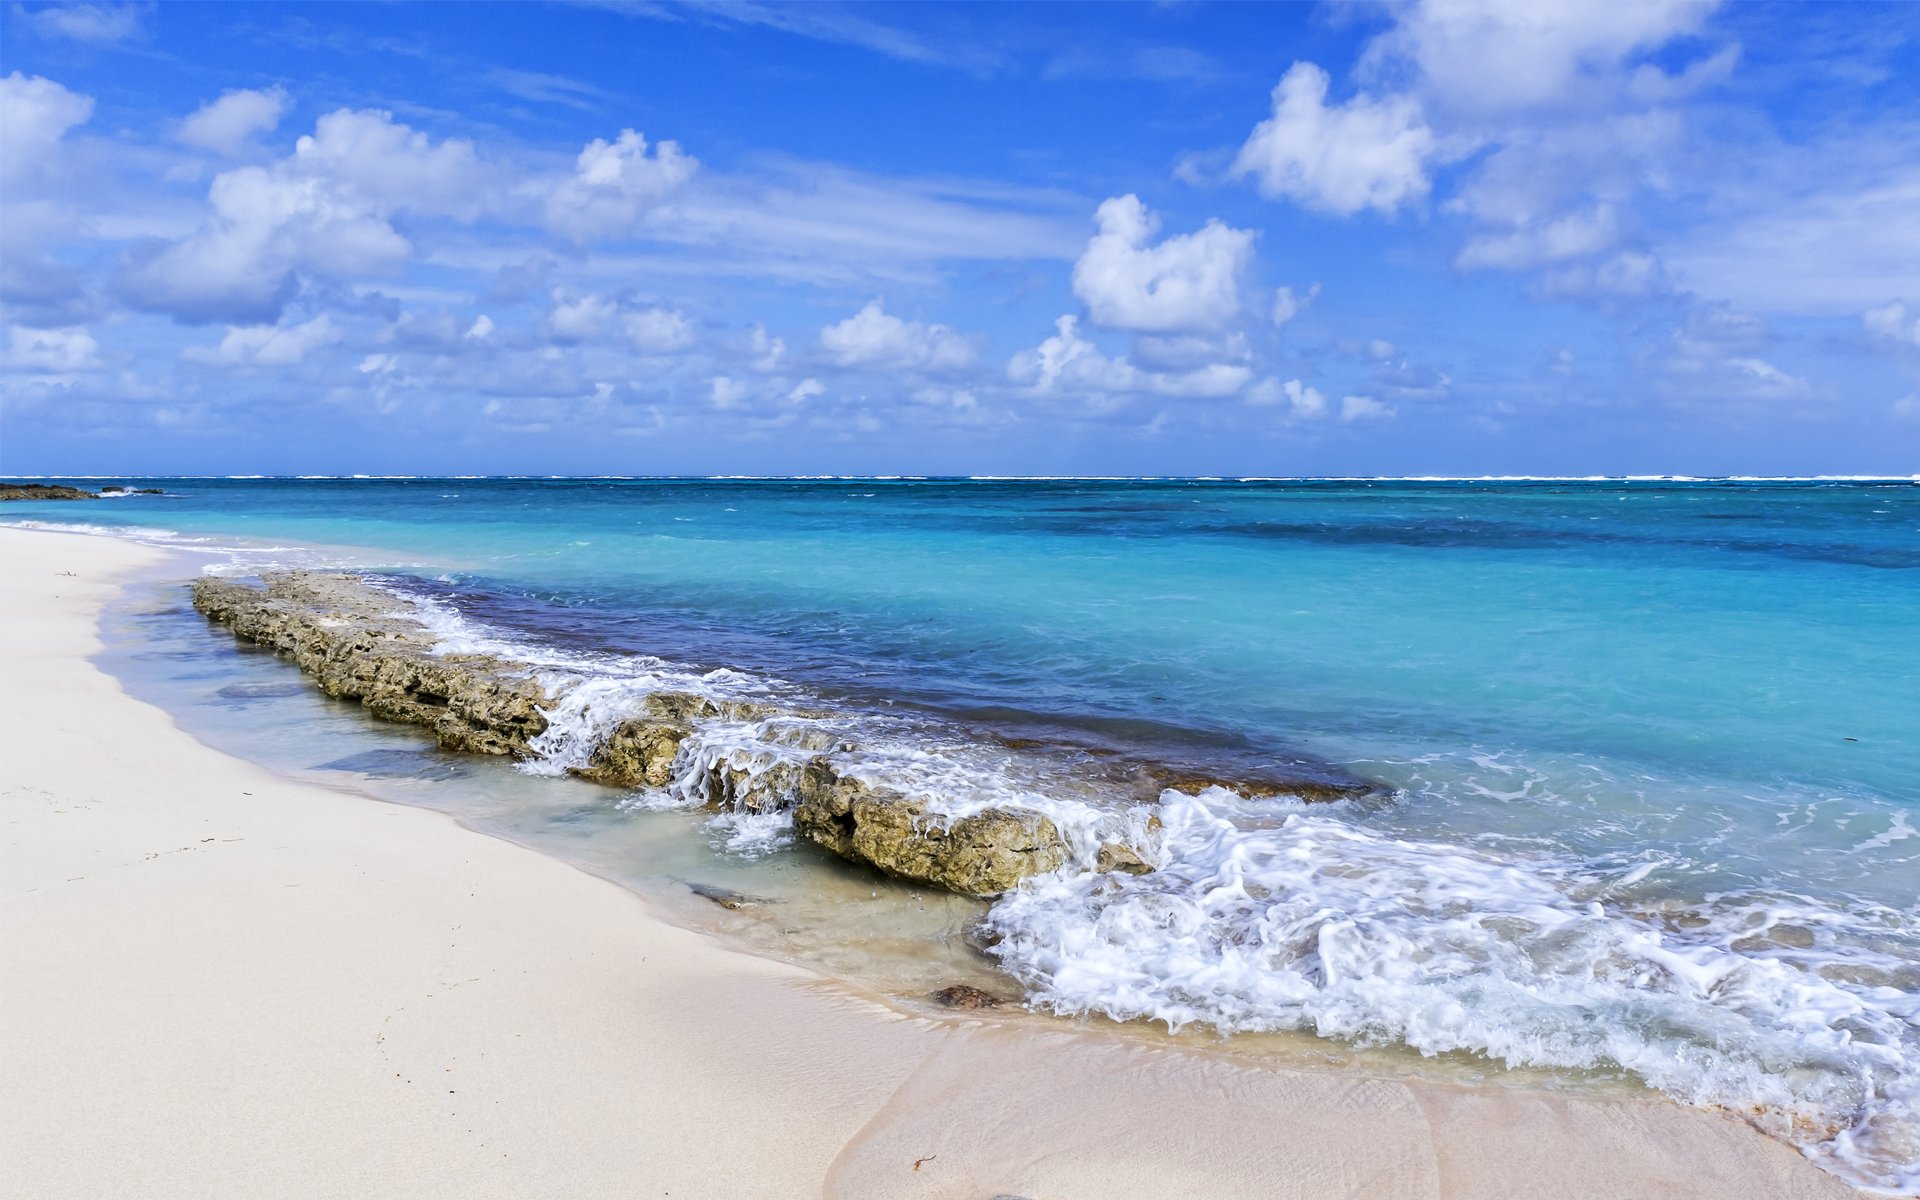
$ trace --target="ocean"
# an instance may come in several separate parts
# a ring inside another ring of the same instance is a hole
[[[773,951],[844,967],[857,944],[895,964],[921,959],[1020,996],[1032,1011],[1257,1044],[1279,1034],[1344,1053],[1430,1058],[1478,1071],[1622,1081],[1742,1115],[1854,1183],[1899,1193],[1920,1187],[1920,484],[1912,480],[993,480],[117,479],[167,495],[9,505],[6,523],[94,529],[172,547],[223,573],[310,564],[372,570],[431,610],[453,645],[502,649],[620,696],[666,686],[797,697],[841,715],[879,769],[956,813],[1007,802],[1047,811],[1081,852],[1121,830],[1146,847],[1157,869],[1141,876],[1093,873],[1084,857],[985,906],[934,895],[862,909],[891,886],[795,845],[782,815],[713,814],[674,789],[625,797],[557,776],[592,748],[594,719],[557,705],[542,759],[511,768],[423,759],[402,734],[283,683],[292,669],[241,649],[184,608],[177,586],[116,619],[109,665],[214,741],[302,767],[399,755],[402,798],[448,808],[617,878],[698,874],[791,900],[780,923],[814,931]],[[1112,758],[1172,764],[1195,777],[1373,784],[1343,800],[1199,787],[1144,797],[1079,769]],[[689,750],[755,764],[788,752],[742,725]]]

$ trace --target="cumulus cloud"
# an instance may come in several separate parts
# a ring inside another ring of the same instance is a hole
[[[1066,314],[1056,321],[1056,333],[1033,350],[1021,352],[1009,362],[1008,378],[1040,394],[1114,395],[1143,393],[1177,397],[1214,398],[1233,395],[1247,384],[1251,369],[1241,364],[1213,363],[1182,371],[1156,371],[1139,368],[1123,356],[1116,358],[1105,355],[1078,331],[1078,318]]]
[[[1319,390],[1296,379],[1281,381],[1276,378],[1267,378],[1248,390],[1245,403],[1258,407],[1284,407],[1288,416],[1299,419],[1314,419],[1326,415],[1328,408],[1327,398]]]
[[[1291,287],[1283,286],[1276,290],[1271,312],[1272,323],[1277,327],[1283,327],[1294,319],[1318,297],[1321,285],[1316,282],[1303,293],[1296,293]]]
[[[1239,152],[1231,171],[1236,177],[1255,176],[1259,190],[1270,198],[1288,198],[1308,208],[1347,217],[1369,207],[1386,216],[1425,197],[1430,188],[1426,162],[1435,152],[1435,139],[1416,100],[1404,95],[1375,99],[1363,93],[1340,105],[1328,105],[1329,74],[1315,64],[1296,61],[1272,91],[1272,115],[1257,126]]]
[[[11,371],[63,374],[94,369],[99,366],[97,342],[85,328],[34,329],[15,325],[8,329],[8,348],[0,358],[0,365]]]
[[[17,71],[0,80],[0,152],[0,184],[7,184],[42,173],[50,166],[58,144],[69,130],[89,120],[95,103],[91,97],[70,91],[58,83],[40,76],[28,77]]]
[[[713,408],[723,411],[735,410],[742,406],[750,394],[750,390],[747,384],[727,376],[713,376],[709,384],[709,403]]]
[[[189,361],[229,367],[283,367],[298,364],[313,351],[339,341],[340,335],[328,315],[323,314],[302,324],[287,326],[275,325],[229,326],[219,345],[212,347],[192,346],[183,351],[182,357]]]
[[[1382,419],[1395,416],[1395,409],[1371,397],[1360,395],[1348,395],[1343,398],[1341,406],[1341,421],[1350,423],[1357,420]]]
[[[340,110],[320,118],[314,134],[300,138],[293,154],[270,165],[242,167],[217,174],[209,191],[211,215],[203,229],[132,264],[125,284],[134,303],[194,323],[222,318],[240,324],[267,324],[276,319],[300,272],[337,280],[393,273],[410,261],[414,247],[389,222],[396,212],[471,218],[492,189],[484,186],[488,176],[467,140],[438,141],[393,120],[389,112]]]
[[[552,305],[547,318],[547,328],[553,340],[565,342],[581,341],[596,336],[617,313],[618,305],[612,298],[594,294],[576,295],[557,287],[552,294]]]
[[[1411,62],[1422,76],[1426,90],[1446,105],[1474,114],[1493,114],[1560,102],[1593,77],[1613,73],[1637,54],[1699,29],[1717,0],[1636,0],[1630,3],[1594,3],[1589,0],[1415,0],[1395,5],[1396,25],[1369,49],[1375,66],[1393,58]],[[1649,76],[1641,81],[1643,89],[1656,86]]]
[[[763,324],[755,324],[750,332],[748,344],[751,365],[756,371],[767,372],[777,370],[784,361],[787,348],[784,339],[770,335]]]
[[[1232,229],[1213,219],[1196,232],[1168,237],[1156,245],[1150,244],[1161,223],[1134,194],[1106,200],[1096,211],[1098,231],[1075,266],[1072,278],[1075,294],[1084,302],[1095,325],[1139,332],[1168,332],[1213,329],[1237,315],[1239,308],[1239,275],[1251,258],[1254,232]]]
[[[821,329],[819,341],[831,360],[840,367],[939,371],[963,368],[973,362],[977,353],[971,341],[945,325],[904,321],[885,312],[880,300],[871,301],[853,316]]]
[[[206,103],[182,121],[177,136],[181,142],[222,155],[235,156],[245,152],[256,136],[274,129],[291,105],[291,96],[278,86],[264,90],[244,89],[227,91],[218,98]]]
[[[1592,255],[1612,245],[1617,236],[1618,217],[1613,206],[1603,203],[1586,210],[1570,213],[1536,227],[1520,229],[1500,234],[1486,234],[1470,239],[1458,254],[1455,264],[1463,269],[1488,268],[1518,270]]]
[[[664,308],[651,308],[626,314],[622,322],[629,342],[642,353],[656,355],[670,354],[689,348],[695,340],[692,325],[683,314],[675,310]]]
[[[664,140],[651,147],[644,135],[627,128],[612,142],[596,138],[578,153],[574,173],[552,189],[546,204],[547,222],[555,230],[578,242],[629,231],[640,217],[689,180],[700,165],[674,141]]]
[[[1876,338],[1911,347],[1920,347],[1920,310],[1909,309],[1903,301],[1896,300],[1885,305],[1867,310],[1863,315],[1863,323],[1867,331]]]
[[[825,394],[826,390],[824,386],[818,379],[808,378],[803,380],[788,393],[788,401],[800,403]]]
[[[481,314],[474,321],[463,336],[467,339],[481,341],[489,339],[495,328],[494,322],[485,314]]]
[[[149,6],[140,4],[80,3],[55,3],[31,10],[16,5],[14,19],[40,36],[100,44],[130,40],[143,34],[145,13]]]

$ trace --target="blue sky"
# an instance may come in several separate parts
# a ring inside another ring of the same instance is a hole
[[[1396,3],[1322,5],[809,5],[636,3],[508,5],[9,5],[0,16],[0,469],[10,473],[1087,473],[1091,474],[1896,473],[1920,472],[1920,4]]]

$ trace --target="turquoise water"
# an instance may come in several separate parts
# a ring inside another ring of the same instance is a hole
[[[7,520],[86,524],[246,563],[314,560],[394,570],[461,630],[600,673],[731,670],[937,740],[924,781],[962,806],[1011,787],[983,757],[953,749],[974,732],[1096,745],[1221,773],[1351,774],[1386,785],[1392,798],[1320,804],[1210,792],[1161,798],[1154,873],[1135,880],[1071,870],[1002,899],[989,914],[1001,962],[1040,1008],[1251,1032],[1286,1028],[1525,1065],[1623,1068],[1685,1101],[1763,1110],[1757,1119],[1851,1180],[1897,1191],[1920,1177],[1920,487],[1910,481],[1746,482],[164,480],[168,496],[10,506]],[[1136,798],[1054,794],[1019,796],[1092,833],[1138,819]],[[799,853],[764,828],[737,843],[741,856]]]

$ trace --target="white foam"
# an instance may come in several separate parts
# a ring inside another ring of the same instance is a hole
[[[1064,874],[1037,880],[1002,899],[989,914],[997,956],[1031,991],[1034,1004],[1057,1012],[1208,1025],[1226,1032],[1300,1030],[1367,1043],[1402,1042],[1426,1054],[1469,1051],[1518,1066],[1630,1071],[1683,1102],[1732,1107],[1863,1185],[1900,1188],[1920,1184],[1920,997],[1895,985],[1906,962],[1853,944],[1845,955],[1830,953],[1830,933],[1854,919],[1837,911],[1735,908],[1695,915],[1701,927],[1684,931],[1595,899],[1620,882],[1560,864],[1544,871],[1445,845],[1384,837],[1336,818],[1298,812],[1272,828],[1244,829],[1211,799],[1167,795],[1151,856],[1160,868],[1147,876]],[[1786,945],[1766,939],[1775,926],[1793,927]],[[1822,973],[1843,958],[1854,970]]]

